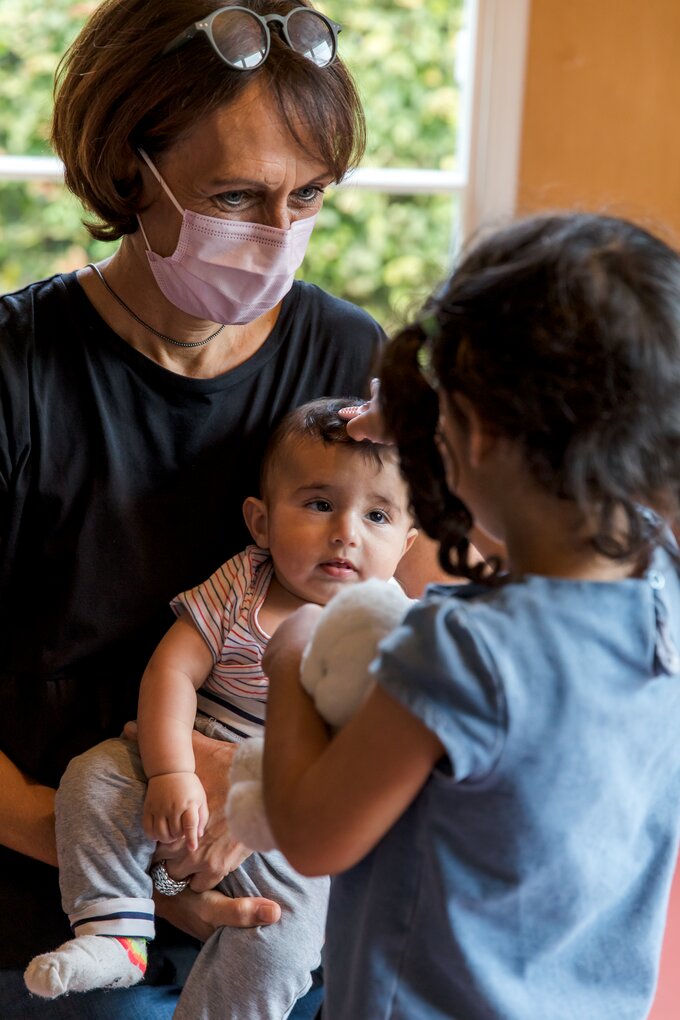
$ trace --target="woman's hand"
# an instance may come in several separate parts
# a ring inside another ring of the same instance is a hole
[[[157,914],[184,932],[204,942],[221,926],[246,928],[276,923],[281,917],[281,907],[273,901],[257,897],[232,898],[216,890],[197,893],[188,888],[176,896],[170,897],[154,891],[154,899]]]
[[[251,851],[231,838],[226,817],[226,804],[229,787],[229,773],[232,759],[238,745],[210,738],[194,730],[192,737],[192,742],[196,765],[196,772],[206,793],[209,817],[203,837],[197,850],[192,852],[188,851],[183,838],[170,843],[160,844],[153,860],[168,860],[168,874],[175,879],[191,878],[191,889],[198,893],[213,889],[225,875],[231,873],[249,856]],[[135,723],[129,722],[124,729],[124,735],[129,739],[136,740],[137,730]]]
[[[370,389],[371,396],[369,401],[361,405],[344,408],[338,412],[339,416],[347,421],[346,431],[349,436],[357,441],[368,439],[373,442],[385,444],[393,442],[387,434],[384,421],[379,406],[379,390],[380,384],[378,379],[372,379]]]
[[[149,838],[161,843],[168,843],[183,838],[188,851],[196,851],[208,821],[208,808],[204,789],[197,775],[190,772],[176,772],[149,777],[143,813],[144,831]]]

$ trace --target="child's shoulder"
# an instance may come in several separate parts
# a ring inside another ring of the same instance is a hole
[[[598,660],[615,654],[644,671],[649,667],[649,650],[656,647],[667,666],[664,671],[678,671],[680,656],[667,653],[669,648],[680,647],[680,582],[678,566],[665,549],[657,549],[644,576],[608,582],[557,578],[534,574],[493,586],[474,584],[429,587],[421,603],[407,616],[407,623],[416,632],[427,631],[434,647],[447,648],[449,655],[458,654],[460,645],[477,648],[476,654],[500,659],[504,662],[550,659],[558,649],[561,661],[566,664],[582,656],[585,647]]]

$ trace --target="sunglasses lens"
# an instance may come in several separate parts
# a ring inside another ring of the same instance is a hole
[[[301,9],[293,12],[290,16],[287,23],[287,31],[292,49],[320,67],[328,65],[333,59],[335,55],[335,40],[332,30],[326,21],[313,11]]]
[[[212,34],[216,46],[229,65],[245,70],[259,66],[265,59],[267,52],[267,38],[264,25],[255,17],[246,11],[232,10],[224,10],[212,21]]]

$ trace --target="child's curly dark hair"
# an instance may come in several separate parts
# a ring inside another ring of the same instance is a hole
[[[418,522],[439,544],[443,568],[476,580],[489,568],[468,563],[471,516],[464,504],[447,489],[442,461],[434,443],[439,409],[435,386],[447,394],[464,393],[490,428],[520,443],[533,477],[550,493],[572,501],[596,524],[590,541],[599,552],[614,559],[642,556],[651,544],[661,541],[664,526],[643,510],[649,506],[672,522],[677,518],[680,489],[680,258],[671,248],[639,226],[617,218],[584,214],[540,216],[520,221],[476,244],[444,287],[427,303],[419,322],[402,330],[389,345],[380,370],[382,407],[386,423],[397,442]],[[430,386],[422,368],[429,362]]]

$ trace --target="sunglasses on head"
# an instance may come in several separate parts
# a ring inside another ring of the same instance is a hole
[[[284,42],[294,51],[320,67],[328,66],[335,58],[337,51],[337,37],[342,27],[317,11],[304,7],[295,8],[285,15],[272,14],[260,15],[243,6],[227,6],[216,10],[206,18],[196,22],[170,42],[162,52],[162,56],[177,50],[201,32],[205,34],[217,55],[232,69],[246,71],[258,67],[268,58],[271,42],[271,26],[276,28]]]

